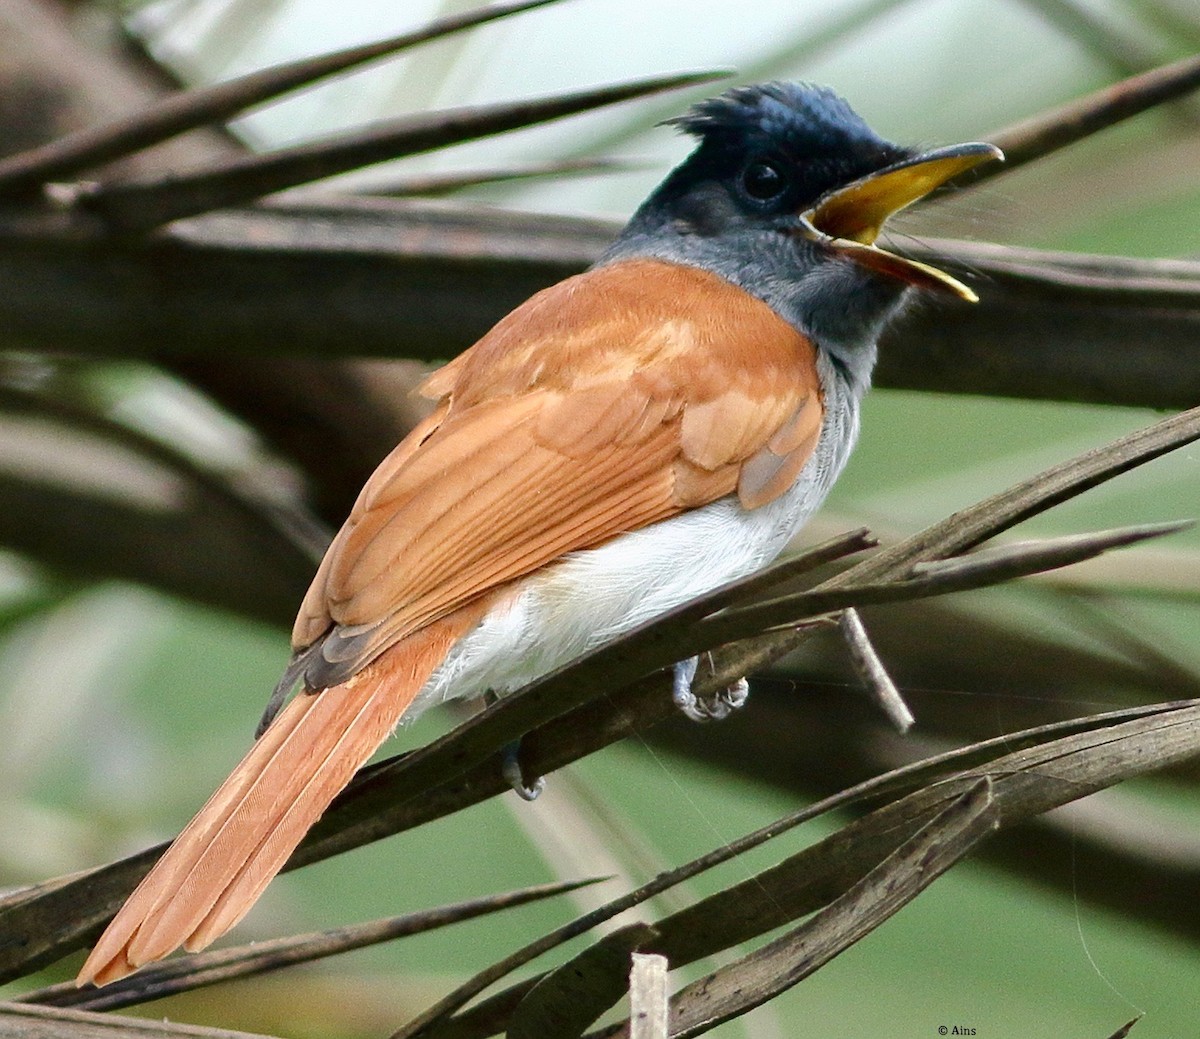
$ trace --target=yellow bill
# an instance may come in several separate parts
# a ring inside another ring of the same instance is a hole
[[[800,217],[802,232],[849,255],[866,267],[891,275],[918,286],[949,291],[970,302],[978,300],[974,292],[949,274],[929,265],[880,249],[875,243],[888,218],[959,174],[984,162],[1004,159],[1001,150],[992,144],[975,142],[936,149],[895,164],[827,194]]]

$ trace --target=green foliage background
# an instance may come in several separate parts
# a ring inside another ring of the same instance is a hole
[[[833,82],[884,132],[903,140],[952,141],[982,133],[1114,79],[1118,54],[1164,61],[1200,48],[1200,17],[1186,1],[822,3],[772,4],[738,15],[715,3],[636,5],[583,0],[476,33],[270,110],[239,125],[253,141],[274,143],[403,108],[515,95],[695,65],[730,64],[765,75]],[[127,586],[87,584],[8,555],[0,588],[0,885],[16,885],[96,863],[174,833],[240,754],[287,653],[284,632]],[[720,1036],[927,1037],[941,1025],[975,1027],[979,1036],[1103,1036],[1144,1010],[1140,1039],[1192,1033],[1200,948],[1137,919],[1138,891],[1127,892],[1131,913],[1120,915],[1071,898],[1071,876],[1053,888],[970,862],[945,877],[891,922],[772,1006],[716,1032]],[[875,391],[865,409],[861,446],[828,505],[829,524],[902,534],[1060,459],[1145,424],[1155,416],[1133,409]],[[928,215],[906,217],[902,230],[1137,256],[1194,255],[1200,238],[1200,109],[1192,101],[1142,118]],[[509,797],[278,880],[240,933],[244,939],[314,929],[551,879],[556,873],[536,828],[557,825]],[[454,980],[572,912],[553,902],[263,981],[255,998],[234,1000],[221,988],[143,1011],[293,1035],[379,1035]],[[591,801],[606,803],[632,841],[609,850],[639,880],[648,866],[680,862],[793,808],[797,795],[642,743],[611,748],[573,769]],[[664,131],[644,129],[660,100],[411,161],[405,171],[487,166],[600,151],[645,159],[645,168],[621,175],[470,189],[462,199],[571,213],[626,213],[683,146]],[[322,12],[305,3],[232,3],[203,31],[202,3],[163,4],[134,18],[145,41],[188,80],[204,81],[281,57],[391,32],[400,5],[346,1]],[[1172,538],[1168,566],[1180,582],[1158,587],[1158,570],[1113,587],[1102,573],[1083,598],[1193,677],[1200,665],[1196,620],[1200,534]],[[1200,450],[1185,449],[1039,520],[1032,529],[1046,533],[1197,515]],[[1058,581],[961,597],[962,641],[972,640],[971,618],[984,615],[1057,642],[1108,651]],[[208,442],[235,455],[240,435],[192,410],[173,411],[170,392],[119,366],[93,376],[141,422],[202,452]],[[969,698],[987,735],[1005,731],[1009,708],[1024,696],[1049,697],[1058,678],[1068,705],[1082,714],[1136,699],[1129,688],[1075,688],[1068,675],[1047,677],[1042,689],[968,687],[948,674],[945,685],[921,690],[926,700]],[[1103,798],[1180,841],[1199,867],[1194,787],[1141,783]],[[385,748],[429,739],[452,719],[426,718]],[[806,52],[806,46],[842,21],[837,42]],[[739,878],[726,872],[698,883],[697,890]],[[795,754],[805,755],[805,732],[795,732]]]

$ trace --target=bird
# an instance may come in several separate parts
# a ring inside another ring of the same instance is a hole
[[[984,141],[920,151],[879,137],[840,95],[823,86],[779,81],[735,88],[697,103],[670,124],[695,141],[690,154],[656,187],[593,267],[537,293],[419,387],[435,406],[371,475],[316,572],[292,630],[293,653],[251,749],[124,903],[87,958],[77,983],[104,985],[178,949],[200,950],[238,924],[325,808],[402,720],[450,698],[506,694],[690,598],[758,570],[774,559],[824,500],[852,451],[882,332],[920,291],[974,300],[973,292],[950,274],[877,245],[886,219],[950,179],[1002,154]],[[675,665],[672,695],[682,711],[696,721],[721,717],[746,700],[745,682],[702,700],[691,691],[695,660]]]

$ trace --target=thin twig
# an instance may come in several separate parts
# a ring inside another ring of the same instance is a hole
[[[905,733],[914,725],[914,717],[873,646],[857,610],[849,607],[839,615],[839,627],[856,672],[877,704],[898,732]]]
[[[954,190],[975,186],[993,177],[1010,173],[1026,164],[1053,153],[1109,127],[1164,103],[1182,98],[1200,87],[1200,56],[1192,56],[1131,77],[985,136],[1005,153],[1005,164],[988,163],[954,180]],[[943,187],[928,197],[941,197],[948,189]]]
[[[50,986],[13,997],[15,1002],[86,1009],[97,1011],[114,1010],[246,976],[259,975],[424,932],[593,885],[609,878],[591,878],[580,881],[553,882],[431,909],[328,930],[173,958],[102,988],[80,988],[72,981]]]
[[[467,188],[547,177],[559,178],[628,172],[638,168],[638,164],[617,159],[596,158],[595,157],[523,164],[488,170],[474,170],[414,176],[371,185],[360,192],[365,195],[397,198],[414,197],[437,197],[453,193]]]
[[[684,988],[671,1001],[673,1037],[689,1039],[746,1012],[793,986],[863,937],[917,895],[997,828],[1000,819],[993,799],[991,780],[985,777],[933,817],[856,883],[794,930]]]
[[[861,782],[787,815],[676,868],[542,936],[481,971],[397,1031],[391,1039],[410,1039],[429,1031],[491,985],[540,956],[667,889],[738,857],[813,819],[887,793],[917,788],[952,770],[965,770],[991,757],[997,751],[1009,751],[1129,721],[1196,706],[1200,701],[1195,700],[1128,709],[1041,726],[1018,733],[1010,733],[967,747],[932,756]],[[525,981],[493,998],[498,1003],[524,992],[531,982]],[[491,1008],[481,1004],[478,1009],[484,1017]]]
[[[237,156],[195,171],[148,178],[92,184],[78,190],[74,199],[101,216],[112,229],[124,232],[143,232],[181,218],[252,201],[264,196],[374,164],[514,130],[660,92],[723,78],[726,73],[709,71],[648,78],[611,86],[522,101],[433,111],[376,122],[366,128],[259,155]]]
[[[997,758],[985,753],[975,758],[977,763],[936,781],[928,774],[918,790],[885,804],[824,839],[793,854],[779,864],[720,891],[685,910],[654,924],[660,936],[644,950],[664,954],[676,968],[756,937],[832,904],[963,795],[969,795],[984,780],[996,802],[996,816],[1007,827],[1132,777],[1194,759],[1200,748],[1200,701],[1193,700],[1142,716],[1107,724],[1015,749],[1003,737],[988,743],[1006,752]],[[588,974],[606,967],[605,945],[612,953],[629,943],[631,935],[618,930],[553,973],[574,980],[577,991],[601,993],[604,987]],[[464,1026],[472,1011],[448,1022],[445,1030],[429,1021],[428,1038],[453,1035],[458,1039],[485,1034]],[[598,1002],[573,1009],[573,1017],[597,1016],[606,1008]],[[475,1009],[489,1011],[484,1019],[494,1024],[499,1018],[488,1006],[490,999]],[[979,746],[958,753],[977,756]],[[918,872],[925,856],[918,855],[915,862]]]
[[[613,1005],[628,992],[628,967],[631,954],[652,943],[659,935],[653,926],[635,921],[609,938],[584,949],[571,962],[572,969],[555,971],[535,985],[515,1008],[506,1024],[505,1039],[564,1039],[576,1037],[596,1018],[591,1007]]]
[[[334,803],[285,868],[293,868],[382,837],[501,791],[493,757],[502,746],[524,735],[530,768],[544,772],[667,715],[666,679],[640,679],[636,676],[686,656],[693,634],[670,615],[596,651],[558,673],[542,679],[426,747],[366,771]],[[961,552],[1031,516],[1200,437],[1200,408],[1169,418],[1053,468],[981,502],[860,563],[821,586],[827,590],[899,579],[911,573],[914,563]],[[0,912],[0,925],[14,938],[0,949],[0,979],[10,978],[79,947],[129,892],[156,856],[150,851],[70,880],[53,881],[40,897],[24,899]],[[715,652],[720,672],[700,694],[712,692],[797,648],[807,636],[790,631],[758,636]],[[616,713],[611,703],[627,696],[625,711]],[[598,712],[591,705],[603,693],[607,698]],[[835,608],[858,604],[842,600]]]
[[[728,610],[700,622],[696,628],[715,644],[747,638],[750,632],[791,626],[819,615],[851,607],[893,602],[970,590],[1084,561],[1115,548],[1178,532],[1192,526],[1191,520],[1169,523],[1152,524],[1010,544],[966,556],[917,562],[912,568],[913,577],[898,577],[875,584],[847,582],[834,586],[833,581],[819,588]]]
[[[1138,1023],[1145,1014],[1140,1014],[1119,1028],[1108,1039],[1125,1039],[1131,1034],[1132,1030]]]

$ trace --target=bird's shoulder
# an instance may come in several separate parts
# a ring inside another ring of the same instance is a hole
[[[543,290],[500,322],[471,349],[429,377],[420,392],[461,411],[505,399],[510,407],[495,409],[493,421],[500,423],[522,416],[527,397],[539,398],[538,439],[568,455],[583,456],[605,444],[649,436],[662,423],[678,419],[680,458],[707,473],[748,457],[807,406],[802,426],[809,432],[820,423],[821,392],[814,345],[762,301],[711,272],[658,260],[634,259],[599,267]]]

